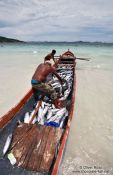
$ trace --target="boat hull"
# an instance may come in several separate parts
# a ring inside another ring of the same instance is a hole
[[[23,121],[23,117],[28,110],[32,110],[35,101],[32,89],[31,89],[19,103],[6,114],[0,119],[0,143],[1,147],[0,148],[0,157],[2,157],[2,151],[4,146],[5,140],[6,140],[8,135],[14,131],[16,126],[17,126],[17,121],[19,120]],[[73,115],[75,98],[76,88],[76,68],[75,57],[73,53],[69,55],[69,52],[65,52],[60,59],[59,65],[62,67],[62,65],[65,66],[69,65],[72,66],[73,70],[73,86],[71,92],[71,96],[70,94],[69,100],[71,103],[69,111],[68,119],[67,119],[64,131],[61,139],[60,144],[56,158],[54,159],[50,169],[48,173],[45,174],[50,174],[54,175],[58,174],[59,167],[62,159],[63,154],[68,136],[70,127],[70,125]],[[29,175],[34,173],[36,172],[30,171],[29,171],[20,167],[15,166],[13,167],[8,160],[6,156],[2,159],[0,159],[0,166],[1,172],[3,175],[8,174],[16,174]],[[37,175],[42,174],[44,173],[40,173]],[[70,58],[71,56],[71,60]],[[65,60],[66,58],[66,62]]]

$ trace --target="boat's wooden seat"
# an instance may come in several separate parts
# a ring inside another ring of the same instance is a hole
[[[41,172],[49,172],[49,170],[52,164],[52,162],[54,158],[57,146],[61,138],[62,133],[62,129],[49,126],[36,125],[22,124],[23,125],[19,125],[15,130],[13,136],[13,141],[11,147],[11,151],[16,159],[17,161],[17,165],[22,167],[26,169]]]

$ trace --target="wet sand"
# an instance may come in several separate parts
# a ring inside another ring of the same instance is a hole
[[[8,57],[7,55],[3,57],[3,63],[1,63],[0,74],[0,85],[1,83],[0,90],[0,112],[0,117],[1,117],[5,114],[21,100],[25,95],[31,87],[31,78],[38,64],[40,64],[42,60],[40,58],[37,63],[37,57],[33,55],[34,56],[28,55],[20,57],[20,55],[15,55],[15,54]]]
[[[113,169],[113,89],[112,91],[113,83],[113,75],[110,71],[96,70],[77,70],[77,78],[76,95],[75,110],[72,122],[69,136],[65,154],[62,165],[60,171],[59,175],[81,175],[83,174],[94,175],[93,171],[95,170],[95,175],[103,173],[105,175],[105,170],[107,175],[113,175],[112,167]]]

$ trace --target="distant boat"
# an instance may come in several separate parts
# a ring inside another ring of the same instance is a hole
[[[73,115],[75,97],[76,87],[76,66],[75,57],[73,53],[68,50],[68,51],[64,53],[59,57],[57,58],[58,62],[56,66],[57,73],[63,78],[67,80],[68,84],[68,89],[64,87],[64,91],[59,85],[59,90],[64,93],[60,99],[66,99],[66,108],[62,107],[61,109],[57,108],[52,104],[51,100],[47,97],[43,97],[43,99],[36,102],[34,96],[33,90],[31,89],[18,104],[7,113],[0,119],[0,157],[2,156],[2,152],[4,148],[5,142],[8,136],[12,133],[12,141],[7,154],[0,160],[0,168],[1,174],[12,174],[10,175],[20,174],[27,175],[31,173],[32,175],[32,171],[37,172],[41,175],[41,174],[45,173],[46,174],[57,175],[58,173],[63,154],[68,136],[70,127],[71,120]],[[53,77],[54,81],[53,86],[58,89],[58,81]],[[11,165],[15,162],[15,165]],[[6,158],[8,157],[10,161]]]

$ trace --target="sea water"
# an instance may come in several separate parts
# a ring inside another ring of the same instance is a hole
[[[91,58],[90,61],[77,60],[76,71],[76,89],[75,108],[68,140],[66,147],[65,152],[59,174],[70,175],[77,174],[75,175],[87,174],[91,175],[95,174],[107,174],[113,175],[112,167],[113,169],[113,89],[113,44],[87,44],[65,43],[30,43],[28,44],[19,44],[11,45],[5,44],[0,46],[0,117],[4,114],[20,100],[31,87],[30,81],[33,74],[36,68],[40,63],[44,61],[44,57],[53,49],[57,51],[56,56],[61,54],[69,49],[74,53],[76,57]]]

